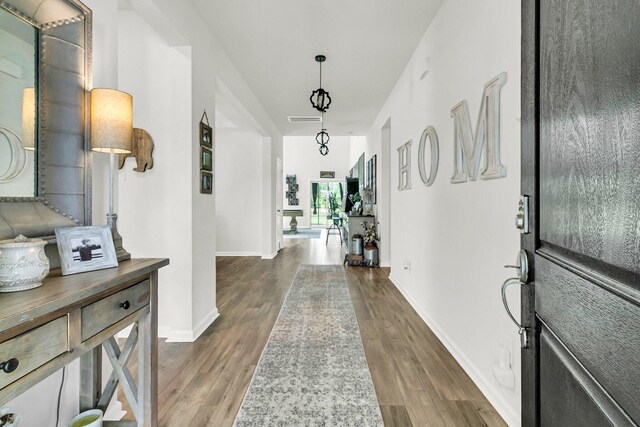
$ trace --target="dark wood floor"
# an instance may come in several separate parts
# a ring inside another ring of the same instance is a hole
[[[299,264],[342,264],[341,244],[334,240],[326,247],[323,239],[285,239],[285,246],[274,260],[264,260],[254,257],[223,257],[217,259],[217,302],[221,317],[193,344],[161,343],[159,356],[160,426],[231,426]],[[388,270],[350,267],[346,270],[350,290],[362,335],[366,354],[386,426],[503,426],[504,422],[462,369],[388,279]]]

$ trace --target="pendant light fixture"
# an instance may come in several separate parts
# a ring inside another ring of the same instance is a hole
[[[316,142],[320,145],[319,150],[322,155],[325,156],[327,155],[329,151],[328,144],[330,137],[324,125],[324,113],[322,113],[322,127],[321,131],[316,134]]]
[[[329,96],[329,92],[325,91],[322,87],[322,63],[326,61],[326,57],[323,55],[316,55],[315,60],[319,63],[320,69],[320,87],[312,92],[310,99],[312,106],[317,110],[323,113],[327,111],[331,103],[331,97]]]

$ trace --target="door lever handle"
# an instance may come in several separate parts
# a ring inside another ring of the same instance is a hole
[[[515,269],[517,274],[517,278],[524,284],[528,281],[528,274],[529,270],[528,259],[526,251],[520,250],[516,261],[516,265],[505,265],[504,268],[511,268]]]
[[[522,284],[518,278],[508,278],[503,284],[501,290],[502,300],[505,310],[507,314],[511,320],[518,328],[518,333],[520,336],[521,348],[525,349],[529,347],[528,329],[520,324],[515,318],[510,310],[506,297],[506,292],[507,288],[511,285],[517,284],[518,285]]]
[[[528,259],[526,251],[520,249],[515,267],[510,265],[505,265],[505,268],[515,268],[519,277],[509,278],[503,283],[501,289],[501,293],[503,305],[507,314],[511,320],[518,328],[518,333],[520,336],[521,344],[521,348],[525,349],[529,347],[529,330],[518,322],[510,310],[506,297],[506,291],[509,286],[514,284],[521,285],[526,285],[528,278]]]

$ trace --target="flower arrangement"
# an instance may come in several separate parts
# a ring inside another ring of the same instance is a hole
[[[362,225],[363,229],[363,239],[367,247],[368,246],[376,246],[376,242],[379,241],[379,237],[377,234],[377,229],[375,224],[368,225],[370,224],[368,222],[364,221]]]

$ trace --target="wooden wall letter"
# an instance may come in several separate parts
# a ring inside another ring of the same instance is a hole
[[[419,143],[418,158],[419,171],[422,182],[429,187],[434,183],[437,175],[439,162],[439,143],[437,134],[435,128],[432,126],[427,126],[423,132]],[[430,152],[430,165],[429,174],[427,174],[425,162],[426,146],[427,140],[429,140]]]
[[[411,189],[411,150],[412,140],[409,141],[398,148],[399,162],[399,181],[398,190],[402,191],[404,190]]]
[[[483,147],[485,149],[485,165],[480,175],[480,179],[489,179],[505,177],[507,172],[500,160],[500,92],[507,80],[507,74],[502,72],[485,85],[476,128],[475,135],[472,130],[467,100],[463,101],[454,106],[451,111],[451,115],[454,119],[454,173],[451,179],[451,183],[464,183],[469,177],[472,181],[477,179]]]

